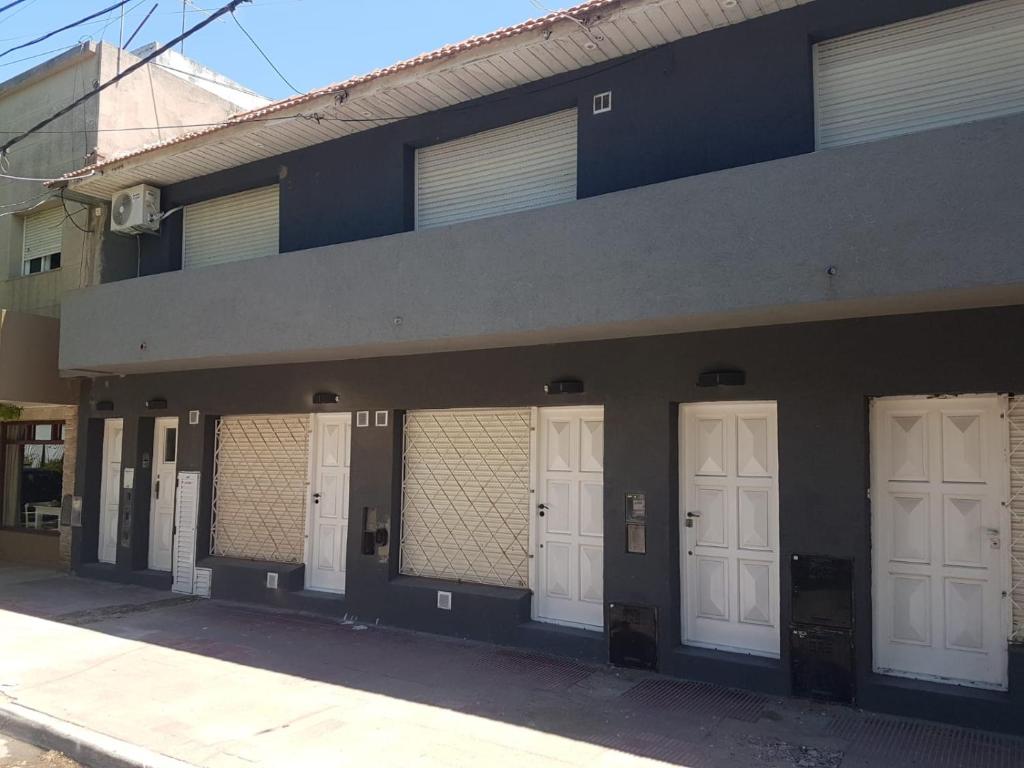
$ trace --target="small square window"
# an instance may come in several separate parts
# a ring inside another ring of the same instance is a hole
[[[596,114],[610,112],[612,108],[612,92],[609,91],[594,95],[593,100],[593,113]]]
[[[24,266],[24,274],[34,274],[42,272],[43,264],[43,257],[35,257],[25,261]]]
[[[171,463],[176,461],[176,446],[177,428],[166,428],[164,438],[164,450],[163,461],[167,463]]]
[[[61,253],[50,254],[49,259],[48,269],[52,270],[60,268],[61,264]]]

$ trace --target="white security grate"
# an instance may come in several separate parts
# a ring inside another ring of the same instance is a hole
[[[1011,585],[1012,617],[1011,642],[1024,643],[1024,396],[1011,396],[1008,409],[1009,432],[1010,497],[1009,506],[1011,521]]]
[[[302,562],[307,508],[311,418],[306,415],[223,416],[218,422],[216,434],[211,543],[212,554],[246,559],[293,563]]]
[[[531,418],[529,409],[480,410],[412,411],[405,416],[404,460],[400,570],[403,574],[502,586],[527,587],[529,564],[530,452]]]

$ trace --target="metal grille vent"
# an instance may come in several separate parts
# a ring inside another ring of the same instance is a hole
[[[404,574],[502,586],[525,587],[528,582],[530,442],[530,411],[526,409],[412,411],[405,416],[402,521],[400,572]]]
[[[1008,411],[1009,437],[1010,496],[1009,507],[1011,522],[1011,531],[1010,536],[1012,621],[1010,642],[1024,643],[1024,396],[1010,397]]]
[[[294,416],[238,416],[221,418],[217,423],[213,494],[212,552],[216,555],[248,559],[292,563],[301,562],[303,557],[311,426],[308,415]]]

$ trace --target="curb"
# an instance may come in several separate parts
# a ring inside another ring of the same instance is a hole
[[[0,703],[0,729],[11,736],[39,747],[58,751],[90,768],[196,768],[192,764],[181,761],[59,719],[21,705],[8,701]]]

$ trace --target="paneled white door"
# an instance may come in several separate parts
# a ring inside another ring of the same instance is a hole
[[[172,566],[175,515],[176,463],[178,440],[178,421],[176,417],[162,417],[155,420],[153,455],[153,468],[151,492],[148,565],[151,570],[170,571]]]
[[[1008,493],[1006,398],[994,395],[939,398],[880,398],[871,403],[874,647],[875,672],[1002,690],[1007,687],[1008,602],[1003,591],[1008,577],[1009,520],[1005,504]]]
[[[779,611],[779,546],[777,412],[775,403],[752,402],[681,405],[680,454],[681,471],[680,514],[683,612],[683,643],[771,657],[779,656],[780,640]]]
[[[534,591],[534,611],[536,619],[597,630],[603,629],[603,491],[604,436],[603,407],[571,407],[567,408],[543,408],[539,409],[538,468],[536,526],[537,585]]]
[[[103,452],[100,500],[100,512],[98,550],[98,561],[112,564],[116,562],[121,480],[123,424],[123,419],[105,419],[104,424]]]
[[[306,586],[311,589],[341,593],[345,591],[346,552],[348,535],[351,425],[351,414],[322,414],[315,417],[312,496],[311,500],[307,540],[306,569]]]

